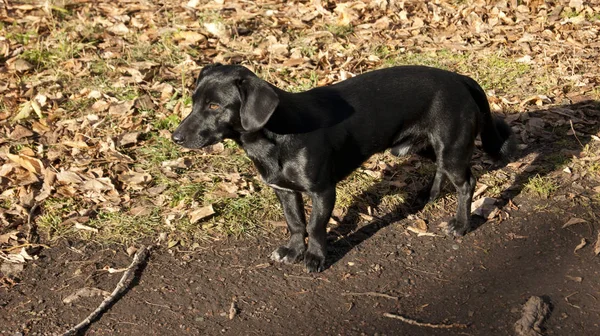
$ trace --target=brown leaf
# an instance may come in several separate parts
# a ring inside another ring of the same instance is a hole
[[[192,224],[197,222],[202,219],[210,216],[214,214],[215,213],[213,208],[212,205],[208,205],[195,210],[189,212],[188,215]]]
[[[565,228],[572,225],[576,224],[588,222],[585,220],[573,217],[562,226],[562,228]]]
[[[31,172],[31,173],[40,174],[43,172],[44,168],[43,163],[38,159],[22,154],[16,155],[8,153],[5,155],[12,161]]]
[[[83,182],[83,180],[77,173],[70,171],[60,171],[56,176],[57,181],[61,183],[68,184],[78,184]]]
[[[109,109],[109,114],[112,115],[124,116],[130,113],[133,106],[135,102],[135,100],[129,100],[131,101],[124,102],[119,104],[111,105]]]
[[[126,133],[121,136],[119,140],[119,146],[125,146],[137,143],[140,132],[133,132],[129,133]]]
[[[125,184],[130,188],[135,189],[141,189],[150,182],[152,181],[152,176],[147,173],[141,173],[133,171],[130,171],[119,175],[119,180]]]
[[[422,219],[418,219],[414,222],[413,226],[423,231],[424,232],[426,232],[428,228],[426,222]]]
[[[10,133],[9,137],[15,140],[19,140],[19,139],[31,136],[33,133],[32,131],[20,125],[16,125],[15,129]]]
[[[109,178],[94,178],[96,179],[91,179],[82,184],[82,189],[85,190],[90,191],[94,191],[98,192],[103,191],[114,190],[114,186],[110,180]]]
[[[17,114],[13,119],[14,123],[15,122],[28,118],[33,110],[32,104],[31,101],[26,101],[28,102],[23,103],[20,108],[18,113]]]
[[[495,205],[497,199],[487,197],[483,197],[471,203],[471,213],[480,216],[484,218],[488,218],[497,208]]]
[[[106,29],[116,35],[125,35],[129,33],[129,30],[127,26],[123,23],[118,23]]]
[[[184,45],[197,44],[198,42],[206,40],[205,36],[199,33],[192,31],[180,31],[173,34],[174,39]]]
[[[64,304],[69,304],[80,299],[81,298],[87,297],[102,296],[106,297],[110,295],[110,293],[106,291],[96,288],[85,287],[76,291],[72,294],[66,297],[62,300]]]
[[[584,238],[582,238],[580,244],[579,244],[575,247],[574,252],[576,254],[578,250],[579,250],[584,247],[587,243],[586,239]]]
[[[24,72],[33,69],[33,65],[27,61],[19,58],[12,65],[14,69],[15,70],[19,72]]]
[[[600,232],[598,232],[598,235],[597,240],[594,246],[594,250],[593,251],[596,256],[598,256],[600,253]]]

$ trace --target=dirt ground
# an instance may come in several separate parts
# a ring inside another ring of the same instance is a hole
[[[147,265],[132,288],[87,331],[88,335],[171,335],[175,334],[286,335],[509,335],[521,314],[521,305],[532,295],[545,297],[552,304],[552,312],[546,323],[547,335],[597,335],[600,331],[600,260],[584,248],[576,253],[572,251],[583,237],[590,237],[592,224],[581,224],[562,229],[562,224],[583,210],[567,202],[548,201],[543,204],[529,203],[525,197],[517,197],[518,210],[510,211],[511,218],[501,223],[486,223],[462,239],[423,237],[405,234],[400,223],[385,226],[374,224],[361,225],[356,232],[340,243],[352,245],[351,249],[324,272],[316,275],[304,273],[303,266],[278,265],[268,260],[269,253],[285,238],[283,234],[252,240],[219,241],[199,252],[152,253]],[[68,305],[60,300],[81,287],[95,287],[111,291],[122,274],[98,271],[107,265],[117,268],[129,265],[129,258],[122,248],[94,246],[66,242],[42,253],[39,260],[29,265],[22,275],[23,282],[11,290],[2,289],[0,323],[0,333],[10,335],[20,332],[30,335],[58,334],[83,319],[101,302],[101,297],[85,298]],[[439,330],[409,325],[400,321],[384,317],[383,313],[398,313],[413,319],[433,323],[468,323],[467,329]],[[228,317],[234,299],[237,312],[233,318]],[[388,294],[390,298],[365,294],[370,292]],[[338,253],[337,244],[333,244],[330,253]]]

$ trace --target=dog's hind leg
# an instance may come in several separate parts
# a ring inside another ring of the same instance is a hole
[[[462,236],[470,230],[471,202],[476,184],[476,180],[472,174],[470,167],[470,161],[473,150],[472,140],[465,138],[461,139],[457,139],[453,142],[446,141],[438,143],[436,147],[437,163],[438,168],[431,192],[432,197],[439,192],[439,188],[443,179],[441,175],[445,175],[455,187],[458,195],[457,210],[455,217],[450,221],[445,233],[449,235]],[[443,143],[450,143],[450,146],[444,147]]]
[[[445,179],[445,174],[443,170],[437,169],[435,176],[433,180],[431,188],[429,193],[429,197],[428,202],[432,202],[438,198],[443,183]]]
[[[277,189],[273,189],[282,205],[288,228],[290,235],[290,239],[287,245],[279,247],[271,255],[271,259],[279,262],[294,263],[300,261],[304,256],[306,250],[305,239],[307,235],[305,214],[304,209],[304,204],[301,193],[289,190]]]
[[[304,259],[305,265],[308,272],[319,272],[323,270],[325,264],[326,254],[326,248],[327,240],[326,227],[328,223],[335,205],[336,193],[335,185],[319,192],[310,192],[309,194],[312,200],[312,212],[307,227],[308,235],[309,239],[308,244],[308,248],[305,254]]]

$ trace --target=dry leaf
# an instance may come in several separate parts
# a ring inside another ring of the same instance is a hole
[[[197,222],[202,219],[210,216],[214,214],[215,213],[213,208],[212,205],[208,205],[195,210],[189,211],[188,215],[192,224]]]
[[[498,208],[495,204],[497,199],[486,197],[482,197],[475,201],[471,205],[471,213],[480,216],[484,218],[489,218],[490,214],[494,213]]]
[[[42,174],[44,167],[42,162],[38,159],[22,154],[16,155],[8,153],[5,155],[11,160],[32,173],[38,174]]]
[[[110,295],[110,292],[109,292],[96,288],[85,287],[78,290],[72,294],[66,297],[62,300],[64,304],[69,304],[74,302],[80,299],[81,298],[98,296],[102,296],[106,297]]]
[[[128,188],[131,188],[135,190],[143,189],[143,187],[152,181],[152,176],[147,173],[139,173],[134,171],[130,171],[119,175],[119,180],[125,184],[126,184]]]
[[[114,186],[110,180],[109,178],[94,178],[96,179],[91,179],[82,184],[82,188],[83,190],[94,191],[98,192],[110,190],[114,190]]]
[[[600,232],[598,232],[598,234],[596,242],[594,246],[594,248],[593,252],[597,257],[600,253]]]
[[[57,172],[56,178],[58,182],[65,184],[78,184],[83,182],[83,180],[77,173],[70,171],[62,171],[58,173]]]
[[[582,238],[580,244],[579,244],[575,247],[574,252],[576,254],[578,250],[579,250],[584,247],[587,243],[586,239],[584,238]]]
[[[562,226],[562,228],[565,228],[572,225],[576,224],[588,222],[585,220],[573,217]]]
[[[96,228],[95,228],[82,224],[78,222],[76,222],[74,226],[77,229],[89,231],[96,233],[97,233],[100,231]]]

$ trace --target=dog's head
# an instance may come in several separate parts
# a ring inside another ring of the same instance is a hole
[[[217,143],[226,138],[236,138],[243,133],[259,131],[268,121],[279,102],[278,95],[272,87],[249,70],[242,66],[213,64],[203,68],[196,82],[196,86],[193,95],[193,105],[192,112],[186,117],[172,134],[172,141],[186,148],[200,148]]]

